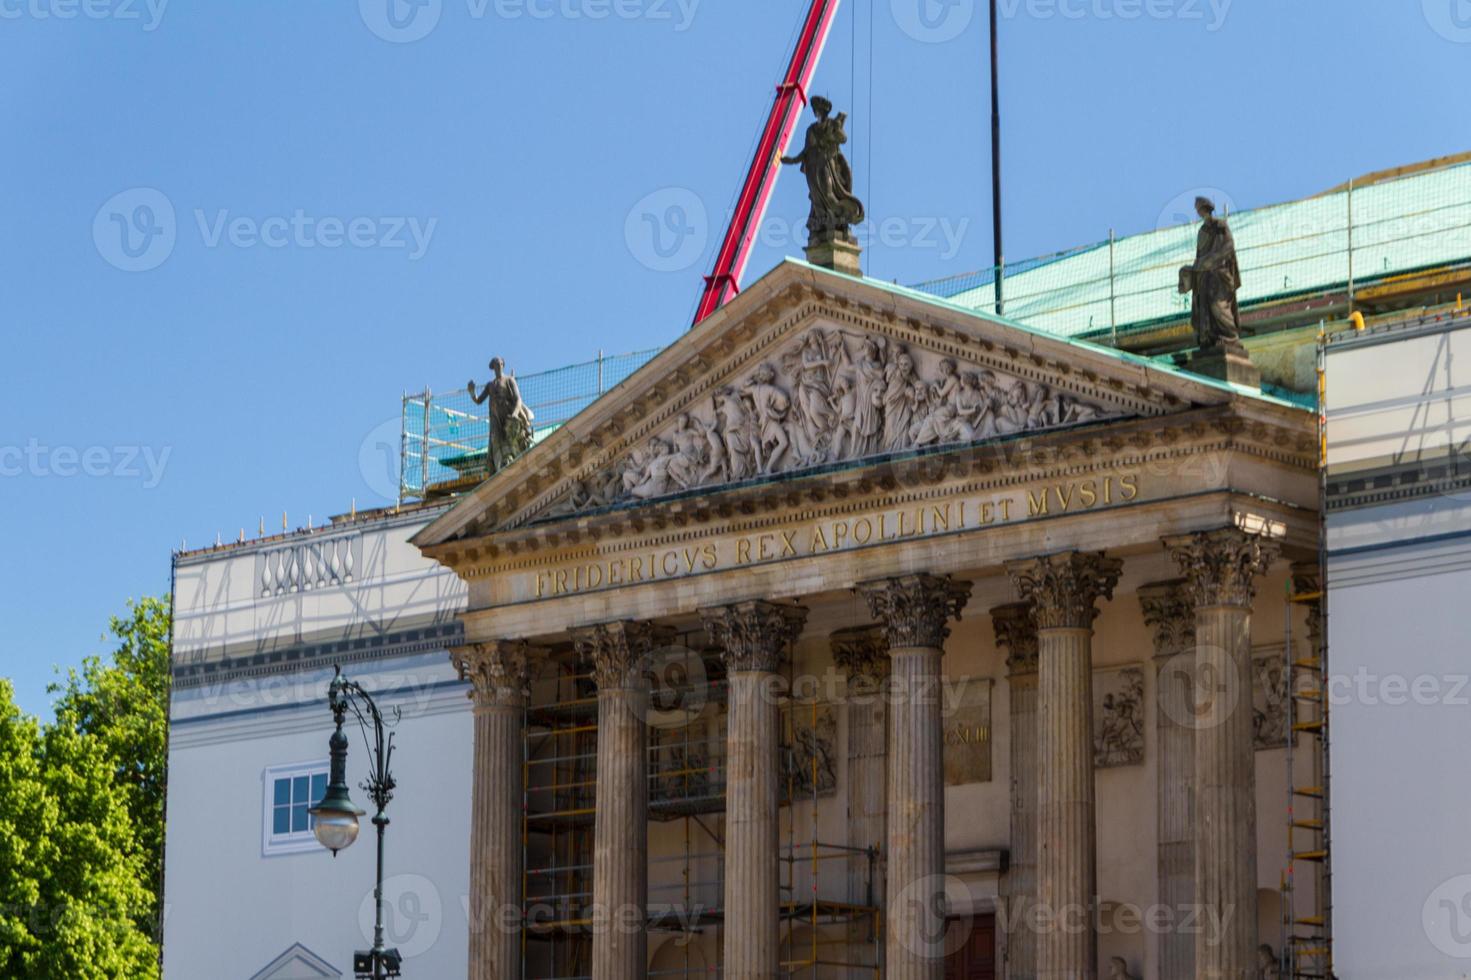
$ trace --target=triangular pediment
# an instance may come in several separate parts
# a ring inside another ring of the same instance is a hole
[[[293,945],[252,976],[251,980],[334,980],[342,975],[337,969],[299,943]]]
[[[1169,413],[1232,400],[1233,390],[1117,351],[1055,337],[908,291],[787,261],[684,336],[639,371],[469,495],[415,538],[424,547],[541,522],[651,505],[673,497],[862,466],[899,456]]]

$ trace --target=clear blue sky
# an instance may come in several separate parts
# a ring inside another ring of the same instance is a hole
[[[360,464],[360,449],[395,429],[403,390],[460,386],[499,353],[522,375],[608,352],[663,345],[684,329],[806,0],[422,0],[183,2],[152,0],[0,0],[0,315],[5,337],[0,362],[0,612],[5,628],[1,673],[15,677],[22,707],[45,712],[52,667],[100,650],[106,619],[130,597],[167,590],[171,548],[269,527],[380,503],[386,474]],[[1443,0],[1002,0],[1008,255],[1015,259],[1156,226],[1182,192],[1220,187],[1238,209],[1313,193],[1365,172],[1471,148],[1462,97],[1471,89],[1471,2]],[[869,274],[910,283],[991,263],[985,14],[968,0],[847,0],[815,85],[851,114],[853,167],[871,214],[891,222],[865,254]],[[800,250],[805,189],[787,173],[751,275]],[[643,214],[670,216],[680,203],[693,236],[654,247]]]

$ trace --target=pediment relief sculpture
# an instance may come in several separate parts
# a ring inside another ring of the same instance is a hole
[[[631,502],[653,500],[697,488],[731,484],[819,467],[936,447],[965,444],[1114,417],[1118,414],[1048,385],[974,365],[873,334],[860,334],[843,329],[815,327],[713,391],[608,469],[576,484],[558,512],[564,514]]]

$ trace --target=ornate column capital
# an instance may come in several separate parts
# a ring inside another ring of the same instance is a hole
[[[599,690],[634,687],[646,682],[651,668],[651,655],[654,650],[669,643],[673,636],[673,629],[648,621],[616,621],[572,630],[574,646],[579,657],[592,668],[594,681]]]
[[[472,683],[471,698],[479,708],[524,706],[529,696],[529,681],[532,662],[541,651],[522,640],[497,640],[451,648],[449,653],[461,679]]]
[[[997,646],[1007,652],[1006,663],[1010,676],[1037,674],[1039,667],[1039,646],[1035,613],[1031,603],[1021,602],[999,606],[990,610]]]
[[[754,600],[699,610],[705,629],[714,643],[723,649],[722,657],[729,672],[752,671],[775,672],[786,647],[797,639],[805,623],[808,611],[804,607],[780,604],[762,600]]]
[[[1091,628],[1098,614],[1097,599],[1110,600],[1122,570],[1122,561],[1101,553],[1067,552],[1010,562],[1005,565],[1020,598],[1032,604],[1038,629],[1071,628]]]
[[[941,648],[949,633],[949,621],[960,617],[972,591],[971,583],[944,576],[919,574],[861,583],[856,589],[866,599],[872,615],[881,622],[886,630],[890,649],[911,648]]]
[[[829,635],[834,664],[844,672],[850,682],[860,681],[867,684],[877,684],[889,676],[890,666],[888,637],[884,626],[876,624],[839,630]]]
[[[1280,553],[1280,544],[1262,535],[1249,533],[1234,527],[1229,527],[1165,539],[1164,544],[1185,576],[1189,595],[1196,607],[1232,606],[1250,609],[1255,593],[1255,578],[1267,570]]]
[[[1140,588],[1138,596],[1145,623],[1151,627],[1156,657],[1169,658],[1194,649],[1196,624],[1195,608],[1185,580],[1173,580],[1168,582],[1154,583]]]

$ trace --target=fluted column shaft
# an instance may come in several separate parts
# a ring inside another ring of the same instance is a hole
[[[598,693],[598,724],[592,920],[592,980],[640,980],[647,972],[648,806],[647,716],[650,696],[650,655],[656,646],[667,639],[668,632],[645,622],[616,622],[574,632],[579,652],[591,666]]]
[[[779,712],[775,673],[785,650],[799,635],[807,613],[802,608],[755,601],[701,610],[707,631],[723,651],[729,683],[726,776],[724,975],[729,980],[773,980],[779,974],[780,944],[778,738]]]
[[[879,625],[840,630],[830,637],[834,664],[846,674],[848,737],[847,763],[848,846],[878,853],[879,860],[871,860],[868,854],[854,854],[848,861],[847,901],[855,905],[879,905],[885,897],[884,852],[886,846],[887,796],[888,709],[884,692],[890,666],[886,631]],[[848,925],[849,962],[874,967],[882,966],[882,954],[874,942],[878,934],[871,919],[859,918]]]
[[[914,575],[860,585],[874,617],[885,625],[890,648],[890,745],[888,756],[887,896],[886,980],[939,980],[943,975],[945,912],[944,798],[941,663],[950,620],[958,618],[970,594],[971,584],[936,576]]]
[[[1156,673],[1157,773],[1157,872],[1158,900],[1179,923],[1194,902],[1194,826],[1193,809],[1194,737],[1190,699],[1190,679],[1193,674],[1195,643],[1195,609],[1181,581],[1145,586],[1139,596],[1144,619],[1153,631]],[[1160,977],[1190,977],[1194,968],[1194,936],[1179,927],[1156,931],[1157,965]]]
[[[1274,543],[1233,528],[1172,539],[1165,542],[1186,576],[1196,615],[1194,694],[1198,721],[1195,733],[1195,900],[1199,914],[1219,923],[1219,928],[1202,929],[1195,937],[1195,976],[1204,980],[1254,980],[1256,973],[1257,921],[1257,866],[1250,623],[1255,577],[1265,571],[1278,552]]]
[[[1039,907],[1038,976],[1044,980],[1089,980],[1097,976],[1095,801],[1092,734],[1091,639],[1097,599],[1111,597],[1122,563],[1099,554],[1065,553],[1007,565],[1022,600],[1033,602],[1038,629],[1039,672],[1038,691],[1038,903]]]
[[[523,783],[523,732],[528,690],[530,647],[519,641],[478,643],[451,651],[462,677],[473,684],[471,696],[475,704],[469,911],[469,980],[515,980],[522,975],[521,960],[523,849],[521,844]]]
[[[1029,604],[1017,603],[990,610],[998,646],[1008,652],[1011,796],[1010,819],[1010,859],[1003,884],[1007,911],[1005,977],[1009,980],[1035,980],[1037,968],[1036,951],[1037,938],[1032,919],[1037,899],[1038,640],[1034,614]]]

